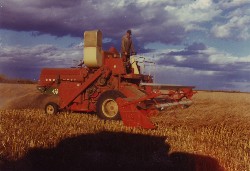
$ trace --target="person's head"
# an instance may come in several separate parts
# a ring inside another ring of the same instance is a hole
[[[126,35],[128,36],[126,37],[130,37],[132,34],[131,30],[127,30]]]

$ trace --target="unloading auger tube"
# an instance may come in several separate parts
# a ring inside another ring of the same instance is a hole
[[[46,114],[55,114],[61,111],[94,112],[102,119],[109,120],[117,120],[121,119],[126,126],[135,127],[141,127],[147,129],[154,129],[155,127],[149,117],[157,115],[159,111],[169,106],[190,106],[192,102],[191,99],[195,92],[193,86],[186,86],[159,84],[153,84],[153,76],[142,73],[135,56],[132,56],[129,62],[113,47],[106,51],[102,50],[102,32],[98,30],[84,32],[84,52],[83,65],[73,68],[46,68],[42,69],[37,87],[40,92],[54,97],[52,101],[48,101],[45,107]]]

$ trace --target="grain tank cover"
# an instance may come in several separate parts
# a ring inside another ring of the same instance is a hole
[[[91,67],[96,68],[102,66],[102,32],[99,30],[93,30],[91,31],[85,31],[84,34],[84,59],[84,63],[87,67]]]

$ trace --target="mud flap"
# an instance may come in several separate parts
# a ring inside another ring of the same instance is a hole
[[[154,124],[153,124],[145,113],[137,109],[136,104],[129,102],[122,98],[117,98],[116,101],[118,105],[120,114],[123,122],[125,126],[134,127],[140,127],[146,129],[153,129],[155,128]]]

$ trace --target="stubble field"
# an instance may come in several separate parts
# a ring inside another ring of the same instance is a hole
[[[137,128],[130,128],[123,126],[122,121],[105,121],[98,119],[95,114],[70,113],[61,113],[55,116],[49,116],[44,114],[43,107],[48,98],[36,92],[36,85],[20,84],[0,84],[0,170],[113,170],[187,170],[202,171],[241,170],[249,171],[250,151],[250,94],[246,93],[214,92],[199,91],[193,98],[194,103],[189,109],[170,108],[162,112],[157,116],[150,119],[157,124],[158,128],[154,130],[145,130]]]

